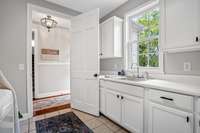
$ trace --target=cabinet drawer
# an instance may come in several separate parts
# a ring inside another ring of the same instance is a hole
[[[124,84],[122,83],[118,83],[110,81],[106,81],[102,80],[100,82],[100,86],[104,87],[105,88],[110,89],[124,93],[126,93],[126,94],[140,97],[144,97],[144,88],[136,86]]]
[[[149,93],[149,99],[155,102],[158,102],[164,105],[182,109],[193,112],[193,98],[192,96],[188,96],[174,93],[162,91],[154,90],[150,90]]]

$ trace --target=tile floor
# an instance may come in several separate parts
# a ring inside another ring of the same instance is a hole
[[[20,124],[21,129],[21,133],[36,133],[35,121],[51,117],[61,114],[66,113],[70,111],[73,111],[88,127],[93,130],[94,133],[129,133],[117,125],[110,121],[110,120],[103,116],[97,117],[81,112],[77,110],[71,109],[64,109],[66,110],[62,110],[55,112],[46,114],[34,117],[28,120],[24,121],[23,120]]]

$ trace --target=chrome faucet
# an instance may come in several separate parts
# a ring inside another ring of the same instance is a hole
[[[140,70],[138,69],[140,69],[138,65],[138,63],[136,66],[137,74],[136,78],[141,78],[140,75]],[[135,63],[132,63],[131,66],[131,70],[133,70],[133,67]]]
[[[140,72],[138,64],[137,67],[137,78],[140,78]]]

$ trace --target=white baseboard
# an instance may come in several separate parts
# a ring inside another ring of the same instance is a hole
[[[71,92],[68,90],[60,90],[62,91],[57,91],[44,93],[40,93],[35,95],[35,98],[41,98],[48,97],[52,96],[65,94],[69,94]]]

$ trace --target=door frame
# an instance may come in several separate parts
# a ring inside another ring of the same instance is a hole
[[[32,70],[32,45],[31,47],[32,39],[32,27],[33,29],[32,22],[32,13],[33,11],[37,11],[39,12],[53,15],[71,20],[72,16],[70,15],[47,8],[35,5],[28,3],[27,6],[27,23],[26,40],[26,44],[27,42],[26,49],[26,68],[27,66],[26,73],[26,78],[27,96],[26,94],[27,100],[27,113],[23,114],[23,116],[24,116],[22,120],[25,120],[32,117],[33,115],[33,101],[32,82],[32,74],[31,76]]]
[[[36,67],[38,64],[37,65],[38,61],[38,53],[36,52],[38,49],[38,30],[36,28],[32,28],[32,32],[34,32],[34,46],[35,44],[34,49],[34,69],[35,83],[35,91],[33,95],[31,96],[35,95],[34,96],[37,94],[38,86],[38,68]],[[33,79],[32,80],[33,82]],[[33,88],[33,85],[32,86]]]

